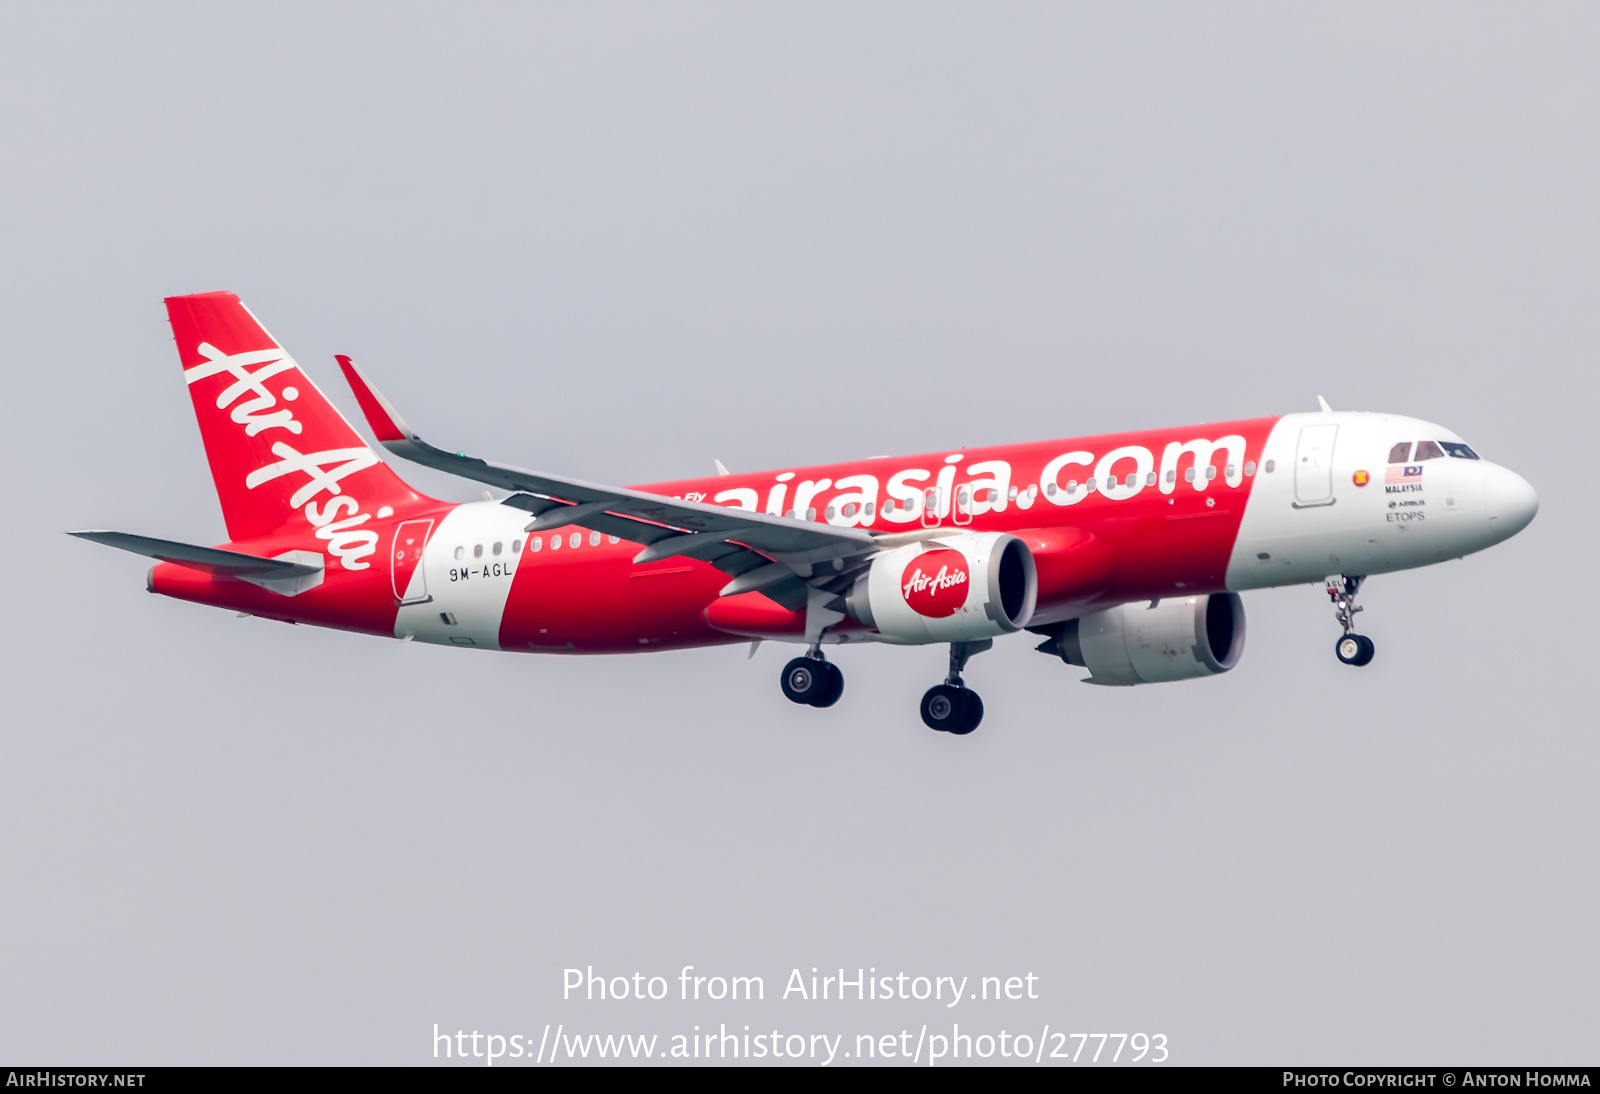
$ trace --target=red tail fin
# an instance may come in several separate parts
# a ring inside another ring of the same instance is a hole
[[[217,292],[168,298],[166,305],[230,538],[247,539],[271,533],[292,520],[304,519],[322,530],[359,523],[355,514],[387,504],[397,508],[424,501],[383,463],[233,293]],[[340,537],[350,549],[339,553],[348,568],[366,568],[358,559],[366,536],[353,533]]]

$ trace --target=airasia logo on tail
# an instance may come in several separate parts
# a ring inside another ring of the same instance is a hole
[[[299,474],[307,477],[287,500],[290,508],[304,507],[305,519],[316,528],[316,538],[328,541],[327,551],[349,570],[366,570],[371,564],[360,560],[375,553],[379,535],[371,529],[353,530],[371,519],[371,514],[360,512],[364,503],[342,491],[341,479],[379,463],[376,453],[364,445],[303,453],[285,441],[274,441],[269,451],[279,459],[250,471],[244,481],[250,491],[286,475]],[[286,402],[297,401],[301,393],[294,386],[285,386],[275,395],[263,381],[299,367],[281,347],[226,355],[208,342],[200,342],[196,352],[205,362],[184,370],[187,385],[224,373],[234,380],[214,400],[219,411],[231,409],[230,420],[243,426],[247,438],[279,427],[299,436],[304,428],[290,407],[276,409],[279,396]],[[317,497],[324,493],[332,496],[319,508]]]
[[[907,605],[920,615],[935,618],[951,617],[966,601],[968,590],[969,573],[965,556],[958,550],[942,548],[923,553],[910,563],[903,574],[902,593]]]

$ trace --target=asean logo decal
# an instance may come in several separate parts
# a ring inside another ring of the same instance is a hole
[[[902,594],[908,606],[921,615],[934,618],[943,618],[953,615],[964,603],[967,597],[969,576],[966,558],[961,552],[953,549],[942,548],[923,553],[910,563],[902,575]]]
[[[1354,473],[1353,478],[1353,483],[1357,486],[1365,486],[1370,481],[1370,477],[1367,471],[1363,470],[1359,470]]]

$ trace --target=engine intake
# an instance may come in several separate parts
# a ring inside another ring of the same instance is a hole
[[[846,611],[855,621],[872,628],[886,641],[908,644],[977,640],[1023,629],[1031,619],[1037,599],[1037,579],[1033,556],[1025,541],[1007,533],[962,533],[893,549],[876,557],[867,572],[857,579],[846,601]]]
[[[1156,604],[1132,603],[1086,615],[1066,623],[1059,634],[1040,646],[1041,651],[1059,654],[1064,662],[1087,668],[1092,675],[1084,682],[1112,686],[1123,686],[1197,678],[1227,672],[1238,663],[1245,641],[1245,616],[1241,599],[1235,592],[1159,600]]]

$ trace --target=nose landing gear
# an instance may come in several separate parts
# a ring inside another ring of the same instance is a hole
[[[961,678],[961,674],[971,656],[991,648],[992,638],[976,642],[957,642],[951,644],[949,674],[945,682],[928,690],[923,697],[920,706],[921,718],[930,729],[961,735],[968,734],[975,730],[983,718],[984,710],[982,701],[976,692],[967,688]]]
[[[1371,662],[1375,653],[1375,645],[1369,637],[1355,633],[1353,620],[1356,613],[1365,610],[1355,604],[1356,595],[1365,579],[1365,576],[1331,575],[1325,581],[1326,589],[1335,609],[1337,619],[1345,633],[1336,643],[1335,651],[1337,657],[1342,663],[1359,667]]]
[[[814,648],[804,656],[793,659],[784,667],[781,679],[781,687],[785,697],[798,704],[826,708],[836,703],[843,693],[844,681],[842,671],[835,665],[825,660],[819,649]]]

